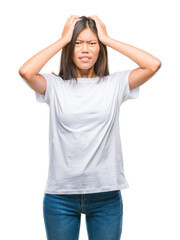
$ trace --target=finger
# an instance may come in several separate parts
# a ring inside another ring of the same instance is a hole
[[[102,21],[95,15],[91,16],[90,17],[97,23],[102,23]]]
[[[68,18],[72,18],[81,17],[79,15],[72,15]]]
[[[96,22],[101,23],[103,23],[100,18],[96,15],[94,15],[93,18]]]
[[[97,15],[91,15],[93,16],[89,16],[94,19],[98,19]]]
[[[76,22],[77,22],[81,19],[79,18],[75,18],[74,20],[73,18],[73,23],[76,24]]]
[[[78,15],[73,15],[69,18],[72,19],[76,19],[81,17]]]
[[[72,24],[75,20],[76,22],[80,20],[80,17],[78,16],[73,16],[70,20],[70,24]]]
[[[97,19],[93,16],[90,16],[91,19],[95,21],[95,23],[97,23]]]
[[[69,18],[69,20],[76,19],[80,17],[79,15],[71,15]]]

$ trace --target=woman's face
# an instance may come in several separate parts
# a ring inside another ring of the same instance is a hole
[[[77,68],[80,69],[87,70],[92,68],[96,62],[98,58],[99,54],[100,48],[99,44],[98,39],[95,34],[94,34],[90,28],[87,28],[82,31],[81,31],[77,37],[73,53],[73,61]]]

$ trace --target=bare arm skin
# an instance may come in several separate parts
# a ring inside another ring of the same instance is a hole
[[[46,81],[44,78],[39,72],[46,63],[59,51],[63,48],[65,44],[64,43],[62,39],[59,39],[59,40],[52,44],[46,48],[42,50],[36,54],[24,63],[20,69],[19,68],[19,73],[23,79],[25,79],[28,85],[34,90],[40,93],[41,94],[45,94],[46,86]]]
[[[149,79],[158,71],[161,66],[161,61],[157,58],[146,52],[145,51],[128,44],[118,41],[109,37],[106,30],[105,24],[96,16],[90,16],[96,23],[97,28],[98,30],[98,34],[100,39],[103,43],[104,44],[114,49],[128,57],[139,65],[141,67],[135,68],[137,69],[132,70],[129,76],[129,86],[130,90],[132,90],[139,86],[143,84]]]
[[[19,73],[21,76],[27,83],[31,88],[41,94],[45,95],[46,87],[46,81],[44,77],[40,74],[39,73],[43,66],[57,53],[69,42],[70,42],[72,35],[75,23],[79,20],[78,16],[74,16],[69,17],[65,25],[61,38],[49,46],[39,52],[33,56],[22,65],[19,70]]]
[[[143,84],[149,79],[158,71],[161,66],[161,64],[160,60],[148,53],[143,50],[137,48],[133,46],[118,41],[110,38],[107,41],[107,46],[111,47],[130,58],[140,66],[132,71],[131,72],[129,76],[129,86],[130,90],[132,90],[139,86]]]

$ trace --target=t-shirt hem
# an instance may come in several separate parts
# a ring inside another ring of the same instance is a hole
[[[56,191],[52,191],[47,189],[45,189],[44,193],[51,194],[83,194],[92,193],[105,192],[118,190],[122,190],[130,187],[129,186],[126,182],[126,184],[118,186],[115,186],[107,188],[100,188],[96,189],[98,188],[86,189],[88,190],[84,189],[61,189]]]

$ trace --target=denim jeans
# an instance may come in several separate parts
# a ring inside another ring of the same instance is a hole
[[[50,194],[44,193],[43,206],[43,211],[46,234],[48,240],[78,240],[80,227],[81,213],[86,215],[86,227],[89,240],[120,240],[121,236],[122,229],[123,209],[123,203],[120,189],[114,191],[94,193],[84,194]]]

